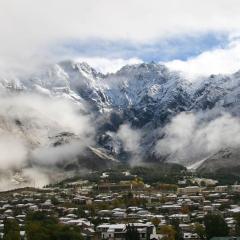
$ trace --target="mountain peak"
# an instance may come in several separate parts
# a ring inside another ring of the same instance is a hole
[[[237,73],[230,75],[216,75],[203,79],[200,84],[191,84],[177,72],[169,70],[166,66],[154,62],[123,66],[118,72],[104,75],[98,72],[85,62],[78,62],[69,60],[60,62],[40,71],[33,76],[23,81],[21,79],[12,82],[10,78],[0,82],[6,89],[13,85],[12,89],[17,88],[15,83],[19,83],[23,90],[31,91],[35,89],[48,94],[53,97],[66,98],[79,105],[87,103],[87,111],[92,113],[97,123],[97,141],[97,145],[101,146],[120,157],[114,149],[119,149],[111,138],[104,141],[102,136],[108,132],[116,132],[122,123],[127,122],[145,134],[141,142],[144,142],[143,151],[147,153],[152,153],[155,142],[158,137],[157,128],[163,128],[178,114],[182,112],[204,110],[215,108],[217,112],[219,106],[226,111],[233,112],[239,115],[240,101],[240,79]],[[184,165],[188,162],[180,162]],[[48,129],[52,128],[52,124]]]
[[[133,71],[145,72],[150,71],[166,71],[168,68],[164,65],[153,62],[149,62],[151,63],[140,63],[136,64],[128,65],[123,66],[117,73],[121,73]]]
[[[87,73],[97,72],[96,71],[96,70],[91,67],[88,63],[84,62],[79,62],[71,60],[64,60],[66,61],[62,61],[57,64],[60,66],[64,69],[68,71],[83,71]]]

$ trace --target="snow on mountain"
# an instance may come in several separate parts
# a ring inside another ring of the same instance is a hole
[[[213,108],[217,106],[226,108],[226,109],[230,108],[239,104],[240,96],[240,73],[236,72],[235,74],[229,75],[213,75],[208,78],[203,80],[199,86],[198,85],[195,91],[193,97],[192,109],[209,109]]]
[[[91,142],[92,146],[100,147],[109,154],[113,154],[117,158],[122,158],[127,159],[128,154],[123,154],[123,146],[113,133],[116,132],[121,124],[126,123],[130,124],[133,129],[141,129],[142,135],[140,143],[143,154],[143,159],[160,159],[154,152],[154,148],[156,143],[160,138],[164,137],[159,129],[164,128],[171,120],[175,116],[179,113],[188,111],[195,112],[213,110],[220,113],[223,111],[229,112],[234,115],[239,115],[240,87],[240,72],[230,75],[213,75],[196,83],[192,83],[185,78],[179,73],[174,71],[170,71],[166,66],[155,63],[144,63],[132,65],[126,65],[114,74],[103,74],[96,71],[86,63],[80,63],[72,61],[64,61],[40,70],[30,76],[22,78],[0,78],[0,87],[10,92],[21,93],[29,93],[52,99],[57,99],[69,101],[74,106],[78,106],[81,111],[91,116],[87,118],[89,125],[94,125],[95,131],[94,136],[95,142]],[[56,119],[56,125],[48,122],[42,125],[46,132],[43,139],[49,139],[48,138],[62,119]],[[62,132],[68,132],[78,135],[78,132],[69,129],[69,125],[62,124],[55,133],[57,135]],[[22,125],[22,129],[26,128],[26,123],[19,120]],[[35,134],[35,130],[31,129],[37,140],[39,133]],[[25,134],[31,131],[24,129]],[[58,110],[63,111],[60,106]],[[42,127],[36,126],[37,129]],[[45,144],[49,144],[47,140]]]

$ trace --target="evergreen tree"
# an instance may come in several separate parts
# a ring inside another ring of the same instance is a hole
[[[236,222],[235,229],[236,236],[240,236],[240,214],[239,213],[234,216]]]
[[[173,227],[175,231],[175,240],[183,239],[182,238],[182,232],[180,227],[179,226],[179,220],[177,219],[172,219],[170,222]]]
[[[218,214],[207,214],[204,218],[204,223],[206,231],[206,235],[207,239],[211,239],[213,237],[223,237],[228,236],[229,232],[229,228],[228,228],[227,224],[222,216]]]
[[[16,220],[11,220],[13,219],[9,220],[7,218],[4,222],[4,233],[3,240],[20,240],[20,229],[18,224]]]
[[[36,212],[28,215],[26,221],[25,228],[26,232],[27,240],[82,240],[83,238],[78,227],[72,226],[67,226],[59,223],[57,219],[53,217],[50,217],[41,212]]]
[[[140,237],[138,232],[136,228],[134,228],[133,224],[132,227],[129,223],[126,227],[126,240],[140,240]]]

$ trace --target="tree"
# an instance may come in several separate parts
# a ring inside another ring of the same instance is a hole
[[[175,240],[175,236],[176,232],[172,226],[168,225],[165,225],[161,226],[159,233],[166,236],[165,238],[164,236],[164,240]]]
[[[194,232],[197,233],[201,240],[204,240],[205,239],[205,235],[206,235],[205,229],[203,225],[199,223],[195,223],[194,226]]]
[[[78,207],[78,209],[74,211],[74,215],[75,214],[80,218],[86,218],[87,216],[87,214],[86,214],[84,209],[82,207]]]
[[[136,228],[132,225],[128,224],[126,227],[126,240],[140,240],[140,237],[138,232]]]
[[[206,235],[207,239],[209,239],[213,237],[221,237],[228,236],[229,232],[229,228],[228,228],[227,224],[222,216],[218,214],[207,214],[204,218],[204,223],[206,231]]]
[[[53,217],[45,215],[44,213],[40,212],[36,212],[34,213],[30,213],[27,217],[25,227],[26,232],[26,236],[28,240],[78,240],[82,240],[83,238],[78,227],[71,226],[67,226],[59,223],[57,219]]]
[[[93,204],[89,205],[87,205],[86,208],[87,211],[88,209],[90,216],[94,217],[95,215],[96,217],[96,206]]]
[[[59,204],[59,200],[55,197],[53,196],[51,199],[51,203],[54,205],[58,205]]]
[[[206,187],[206,182],[202,180],[200,183],[201,188],[202,187]]]
[[[238,213],[234,216],[236,223],[235,228],[235,232],[238,237],[240,234],[240,213]]]
[[[155,217],[151,220],[151,221],[153,225],[157,228],[160,223],[161,222],[159,218]]]
[[[96,225],[97,226],[105,222],[105,220],[100,218],[101,217],[95,217],[91,219],[92,224],[95,226],[96,229]]]
[[[187,205],[183,205],[181,208],[181,213],[184,214],[189,214],[190,211],[188,206]]]
[[[13,219],[9,220],[7,218],[4,222],[4,233],[3,240],[20,240],[20,229],[18,223],[17,224],[16,220],[11,220]]]
[[[126,206],[128,204],[129,202],[130,201],[133,199],[133,193],[132,192],[128,192],[128,193],[123,195],[123,200]]]
[[[179,226],[179,220],[174,218],[173,220],[172,218],[170,222],[173,227],[175,231],[175,239],[178,240],[182,238],[182,232],[180,227]]]

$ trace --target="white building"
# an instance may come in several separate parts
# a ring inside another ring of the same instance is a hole
[[[201,188],[198,186],[187,186],[189,187],[182,188],[178,188],[177,191],[178,194],[185,194],[189,195],[190,194],[196,194],[201,192]]]
[[[227,192],[228,190],[228,186],[224,185],[225,186],[216,186],[215,189],[216,192]]]
[[[127,225],[125,224],[102,224],[97,227],[97,232],[99,232],[101,236],[100,237],[101,239],[116,240],[125,240],[125,238],[127,230]],[[133,227],[138,231],[140,238],[140,240],[145,240],[150,238],[150,235],[154,234],[155,235],[156,234],[156,230],[153,224],[147,223],[146,224],[140,223],[133,223],[132,222],[131,227]]]
[[[190,216],[187,214],[173,214],[169,216],[169,219],[177,219],[181,222],[188,223],[186,222],[190,222]]]
[[[240,192],[240,185],[232,185],[231,187],[233,192]]]
[[[200,239],[198,235],[199,234],[193,233],[189,232],[191,233],[184,233],[183,235],[183,239],[186,240],[191,240],[194,239],[192,240],[199,239]]]

